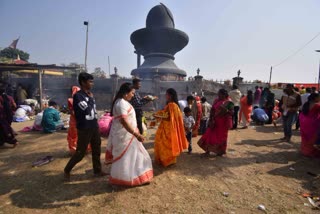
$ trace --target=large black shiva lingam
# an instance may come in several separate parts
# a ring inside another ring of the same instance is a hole
[[[172,81],[183,80],[186,76],[186,72],[178,68],[174,62],[174,55],[185,47],[188,43],[189,39],[187,34],[182,31],[175,29],[174,19],[171,12],[165,5],[160,3],[161,4],[154,7],[149,11],[146,21],[146,27],[138,30],[132,33],[130,39],[135,48],[135,52],[137,55],[137,68],[131,71],[131,75],[142,79],[153,79],[157,77],[164,81]],[[141,66],[140,62],[141,54],[145,60]]]

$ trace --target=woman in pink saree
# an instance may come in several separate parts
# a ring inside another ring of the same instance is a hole
[[[319,158],[320,156],[320,150],[316,148],[316,142],[319,141],[320,123],[320,95],[317,93],[313,93],[308,96],[308,101],[303,105],[302,112],[299,117],[300,123],[301,143],[301,153],[306,156],[311,157],[315,157]]]
[[[121,86],[113,102],[111,110],[113,118],[108,140],[105,158],[106,164],[112,163],[109,181],[110,184],[128,186],[135,186],[149,183],[153,177],[153,171],[151,159],[148,153],[142,144],[144,137],[139,132],[137,125],[135,112],[133,107],[129,102],[134,95],[135,90],[131,83],[123,83]]]
[[[232,126],[232,119],[234,104],[230,100],[227,91],[224,89],[220,89],[218,93],[218,97],[213,103],[210,115],[208,127],[205,133],[198,142],[198,145],[205,151],[204,156],[209,156],[211,151],[212,152],[219,156],[226,154],[227,145],[228,131]]]

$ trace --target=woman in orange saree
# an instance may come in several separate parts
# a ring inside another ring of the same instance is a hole
[[[74,114],[73,105],[73,98],[69,98],[68,99],[68,106],[70,113],[69,125],[67,138],[69,150],[70,155],[72,155],[74,154],[76,150],[78,137],[77,136],[76,119]],[[80,90],[80,88],[76,86],[72,86],[72,97],[73,97],[74,94]],[[89,143],[88,147],[87,152],[90,152],[91,151],[91,147]]]
[[[228,97],[228,92],[224,89],[220,89],[218,93],[218,97],[213,103],[212,108],[210,114],[208,127],[206,131],[203,135],[198,142],[198,145],[206,152],[202,155],[205,157],[209,157],[211,151],[212,152],[219,156],[226,154],[228,134],[228,130],[232,127],[232,117],[234,109],[234,105]]]
[[[161,119],[161,122],[156,133],[155,140],[155,145],[154,149],[155,157],[155,161],[165,167],[176,163],[176,159],[180,154],[183,150],[188,149],[188,143],[185,134],[182,115],[178,103],[177,94],[175,90],[171,88],[169,88],[166,93],[167,104],[164,109],[154,114],[154,117]]]
[[[253,101],[253,93],[250,89],[249,91],[248,89],[247,96],[242,97],[240,100],[240,111],[239,122],[241,122],[243,127],[242,127],[243,129],[248,128],[248,126],[251,120],[252,107]]]

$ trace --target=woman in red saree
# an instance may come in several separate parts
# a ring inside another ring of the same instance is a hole
[[[308,96],[308,101],[303,105],[302,112],[299,117],[300,123],[301,143],[301,153],[306,156],[313,157],[320,157],[320,150],[318,150],[315,146],[316,141],[319,140],[320,124],[320,95],[317,93],[313,93]]]
[[[224,89],[220,89],[218,93],[218,97],[213,103],[210,115],[209,121],[209,125],[206,131],[203,135],[198,142],[198,145],[205,151],[204,156],[209,156],[210,152],[214,152],[216,155],[221,156],[226,153],[227,145],[228,131],[232,126],[232,119],[234,104],[230,100],[227,91]]]
[[[253,93],[250,89],[249,91],[248,89],[247,96],[242,97],[240,100],[240,111],[239,122],[242,122],[243,129],[248,128],[248,126],[251,120],[252,107],[253,101]]]
[[[192,137],[197,137],[198,135],[200,125],[200,121],[202,117],[202,106],[201,101],[199,96],[196,96],[195,98],[195,102],[193,103],[192,110],[192,115],[195,120],[195,125],[193,126],[192,133]]]
[[[76,119],[74,114],[73,105],[73,98],[69,98],[68,99],[68,106],[70,113],[69,125],[67,138],[69,150],[70,155],[72,155],[74,154],[76,150],[78,137],[77,136]],[[72,97],[73,97],[74,94],[80,90],[80,88],[76,86],[72,86]],[[88,147],[87,152],[90,152],[91,151],[91,147],[89,143]]]
[[[155,156],[155,161],[165,167],[176,163],[176,157],[179,156],[182,151],[188,148],[188,143],[185,134],[184,126],[183,121],[182,114],[179,107],[176,90],[169,88],[166,93],[167,104],[164,109],[154,114],[154,117],[161,119],[161,122],[157,130],[155,138],[154,152]]]

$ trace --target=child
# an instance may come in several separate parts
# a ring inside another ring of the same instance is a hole
[[[192,130],[195,124],[195,120],[194,120],[193,116],[191,116],[192,111],[191,110],[189,107],[185,107],[184,110],[184,118],[183,118],[185,130],[187,140],[189,144],[188,149],[188,153],[189,155],[192,151]]]

